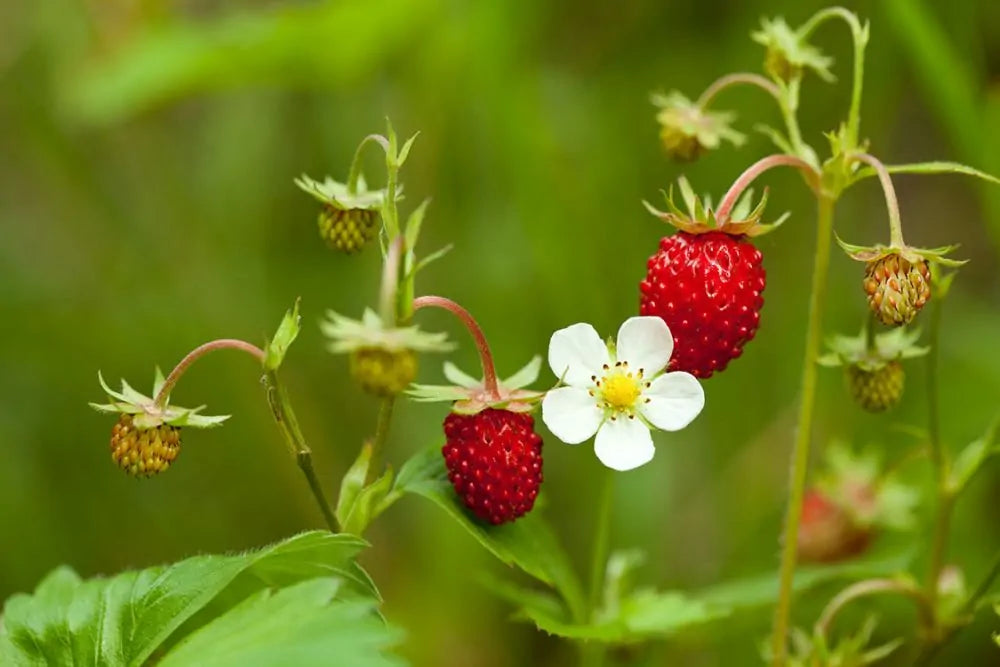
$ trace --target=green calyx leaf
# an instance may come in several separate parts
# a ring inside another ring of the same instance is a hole
[[[797,78],[806,70],[811,70],[826,82],[834,82],[836,79],[830,70],[833,59],[825,55],[818,49],[810,44],[797,32],[791,29],[782,16],[773,19],[763,18],[761,22],[761,28],[751,34],[751,39],[767,48],[766,64],[769,75],[780,81],[787,81]]]
[[[233,555],[201,555],[169,565],[83,580],[67,567],[58,568],[41,582],[33,594],[18,594],[8,599],[0,616],[0,663],[15,665],[143,665],[155,660],[158,665],[267,665],[289,661],[306,667],[334,664],[376,666],[400,664],[385,651],[400,638],[378,615],[379,594],[355,559],[367,543],[354,536],[315,531],[296,536],[259,550]]]
[[[296,299],[292,309],[286,312],[274,336],[267,344],[265,349],[264,370],[271,371],[278,369],[282,363],[289,347],[299,334],[300,328],[300,320],[299,309],[300,299]]]
[[[891,255],[897,255],[912,263],[917,263],[924,261],[950,267],[958,267],[966,264],[969,260],[956,260],[945,257],[945,255],[957,249],[958,245],[943,246],[935,248],[918,248],[909,246],[897,247],[878,244],[870,246],[866,246],[850,244],[844,241],[835,232],[835,238],[838,244],[851,259],[868,263],[875,261]]]
[[[222,415],[212,416],[199,414],[206,406],[192,408],[170,405],[168,396],[159,406],[153,398],[158,396],[165,382],[162,372],[157,368],[155,373],[153,397],[144,395],[133,388],[122,378],[122,389],[118,393],[108,386],[100,372],[98,373],[99,383],[112,402],[105,404],[89,403],[91,407],[100,412],[107,413],[129,414],[133,416],[133,423],[137,428],[144,429],[155,428],[163,424],[181,427],[208,428],[217,426],[229,419],[230,415]]]
[[[678,91],[672,91],[668,94],[654,93],[651,97],[652,103],[660,109],[657,116],[665,146],[672,155],[681,159],[693,159],[701,152],[718,148],[724,140],[738,147],[745,143],[746,136],[732,128],[732,123],[736,117],[736,113],[710,111],[691,101]]]
[[[328,177],[321,183],[304,174],[298,178],[294,179],[294,183],[302,190],[306,192],[324,204],[343,210],[376,210],[380,208],[387,197],[386,189],[368,190],[363,176],[359,178],[355,192],[351,193],[347,184],[338,182]],[[396,200],[402,199],[402,187],[396,194]]]
[[[505,409],[514,412],[530,412],[544,395],[540,392],[522,389],[537,380],[542,361],[540,356],[536,356],[508,379],[497,382],[499,396],[492,395],[485,386],[485,380],[474,378],[460,370],[452,362],[444,362],[444,375],[453,385],[412,385],[406,393],[414,400],[420,402],[453,402],[452,411],[461,414],[475,414],[487,408]]]
[[[881,368],[892,361],[925,356],[931,348],[915,345],[920,336],[920,329],[909,330],[905,327],[899,327],[874,336],[874,346],[869,348],[866,333],[864,329],[856,336],[835,335],[827,338],[828,353],[820,357],[817,361],[820,365],[831,367],[846,365],[858,365],[862,370],[871,371]]]
[[[331,310],[327,312],[327,319],[320,323],[321,331],[330,339],[329,348],[332,353],[345,353],[364,348],[381,348],[392,351],[409,350],[416,352],[446,352],[453,349],[454,345],[448,341],[446,333],[431,333],[420,330],[418,326],[400,327],[385,327],[379,315],[370,309],[366,309],[361,320],[352,320]]]
[[[673,188],[663,193],[667,206],[667,211],[660,211],[644,200],[643,204],[650,213],[678,229],[691,234],[699,234],[711,232],[721,232],[737,236],[755,237],[771,232],[788,219],[789,213],[784,214],[773,223],[765,224],[761,222],[768,198],[767,188],[757,204],[753,204],[753,189],[745,191],[740,197],[725,220],[718,220],[709,197],[701,198],[697,196],[686,178],[682,177],[678,179],[678,188],[685,208],[681,209],[674,201]]]

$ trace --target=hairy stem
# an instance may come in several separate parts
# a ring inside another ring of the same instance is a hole
[[[312,463],[312,453],[304,438],[284,387],[279,381],[276,371],[271,370],[266,372],[262,379],[268,403],[271,409],[272,415],[290,451],[306,478],[307,482],[328,527],[333,533],[338,530],[337,522],[314,471]]]
[[[822,318],[825,301],[833,222],[834,199],[821,195],[818,200],[818,214],[817,235],[802,376],[801,395],[796,437],[791,457],[789,496],[784,526],[780,573],[779,595],[775,613],[772,639],[773,665],[781,667],[787,663],[787,640],[792,602],[792,587],[797,558],[798,535],[806,480],[817,379],[817,362],[822,334]]]
[[[875,170],[882,187],[889,217],[890,231],[890,245],[894,248],[900,248],[905,246],[902,233],[902,227],[897,196],[889,173],[884,164],[872,155],[865,153],[851,153],[850,158],[867,163]]]
[[[725,89],[737,85],[752,85],[764,90],[768,93],[781,105],[783,101],[781,90],[773,82],[761,75],[750,73],[733,73],[721,77],[708,86],[696,101],[698,107],[705,109],[718,94]]]
[[[234,349],[243,351],[253,356],[263,364],[265,353],[255,345],[238,339],[218,339],[199,346],[187,354],[174,368],[167,377],[162,387],[154,399],[155,405],[162,408],[173,389],[181,377],[192,364],[203,356],[215,350],[228,349]]]
[[[749,167],[739,176],[726,193],[720,203],[715,216],[719,225],[724,224],[728,219],[740,196],[753,181],[762,174],[770,169],[781,166],[787,166],[797,168],[803,171],[814,190],[819,188],[819,174],[810,164],[797,157],[784,154],[774,154],[760,160]]]
[[[498,400],[501,398],[492,353],[480,326],[469,312],[457,303],[450,299],[438,296],[421,296],[413,300],[413,311],[428,307],[437,307],[448,311],[455,315],[466,327],[475,341],[480,357],[484,378],[484,387],[491,397]]]

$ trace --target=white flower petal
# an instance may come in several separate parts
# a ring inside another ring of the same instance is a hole
[[[614,420],[605,421],[598,431],[595,441],[595,452],[600,461],[609,468],[620,471],[630,470],[648,462],[653,458],[655,451],[649,429],[639,419],[624,417],[620,417]]]
[[[649,388],[644,390],[639,400],[639,412],[652,424],[659,429],[674,431],[684,428],[701,412],[705,403],[703,388],[695,377],[685,372],[672,372],[664,374],[653,380]]]
[[[602,367],[611,361],[606,345],[591,324],[577,323],[553,333],[549,343],[548,359],[550,367],[556,376],[564,379],[566,384],[578,387],[586,387],[592,385],[591,376],[602,375]]]
[[[628,318],[620,327],[617,339],[617,361],[627,361],[631,371],[643,369],[646,377],[651,377],[665,368],[671,357],[674,345],[672,335],[667,325],[660,317],[648,316]]]
[[[586,390],[574,387],[562,387],[547,392],[542,402],[542,419],[550,431],[559,439],[568,444],[578,444],[592,437],[598,429],[605,414],[596,401]]]

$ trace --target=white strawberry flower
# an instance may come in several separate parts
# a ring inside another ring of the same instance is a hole
[[[567,444],[579,444],[595,436],[595,452],[600,461],[609,468],[621,471],[633,469],[650,461],[655,453],[650,428],[672,431],[683,429],[701,412],[705,402],[703,389],[694,376],[685,372],[663,372],[673,352],[673,338],[667,325],[660,317],[631,317],[620,326],[616,345],[605,344],[591,324],[578,323],[557,331],[552,335],[549,346],[548,361],[553,373],[566,384],[548,392],[542,402],[543,422],[555,436]]]

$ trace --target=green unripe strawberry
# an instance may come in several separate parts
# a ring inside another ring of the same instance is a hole
[[[415,378],[417,371],[417,356],[409,349],[394,350],[376,347],[363,347],[353,351],[350,356],[350,371],[352,376],[364,390],[375,395],[384,397],[396,395],[406,389]]]
[[[133,422],[132,415],[123,413],[112,429],[111,444],[112,458],[121,469],[134,477],[149,477],[167,470],[179,453],[181,444],[180,428],[166,424],[162,424],[152,428],[138,428]]]
[[[901,400],[905,382],[905,373],[901,363],[897,361],[892,361],[871,370],[867,370],[856,364],[846,366],[846,375],[849,392],[854,401],[864,409],[870,412],[882,412],[896,406]]]
[[[868,298],[869,306],[881,322],[889,326],[898,326],[908,324],[931,297],[931,274],[926,260],[911,261],[897,254],[891,254],[867,263],[863,286]]]
[[[341,209],[329,204],[325,204],[319,215],[318,224],[320,235],[331,248],[349,254],[353,254],[363,249],[378,233],[378,216],[377,211],[368,209]]]

